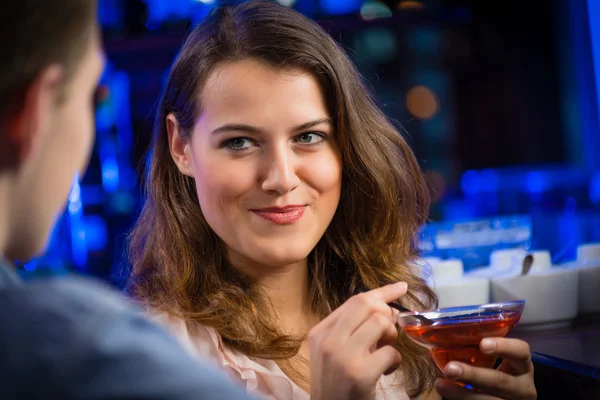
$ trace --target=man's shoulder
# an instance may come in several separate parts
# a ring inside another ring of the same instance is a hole
[[[35,281],[22,285],[0,290],[0,340],[3,344],[0,348],[0,388],[13,388],[15,396],[0,396],[4,398],[56,394],[63,398],[170,398],[175,399],[208,398],[246,398],[219,374],[197,363],[178,345],[177,341],[143,316],[139,309],[130,304],[121,294],[102,283],[83,278],[70,277],[57,279]],[[214,396],[202,397],[211,391],[215,391]]]
[[[79,329],[85,328],[87,323],[103,318],[112,319],[126,314],[133,315],[138,314],[138,310],[125,299],[123,295],[101,282],[81,277],[72,276],[63,278],[34,280],[25,284],[0,289],[0,314],[5,326],[9,323],[18,326],[26,326],[37,327],[37,329],[19,329],[20,336],[24,337],[39,336],[43,338],[50,330],[61,329],[66,336],[74,330],[63,331],[70,325]]]
[[[69,358],[91,346],[99,339],[102,332],[116,325],[123,325],[123,321],[139,320],[145,323],[138,309],[125,299],[123,295],[102,282],[82,277],[71,276],[51,279],[37,279],[27,283],[0,289],[0,318],[3,322],[0,326],[0,338],[5,345],[5,355],[14,358],[19,354],[27,359],[34,360],[42,365],[47,361],[56,362],[56,356],[68,363]]]
[[[77,276],[70,276],[61,278],[35,280],[22,286],[24,293],[30,300],[25,303],[29,306],[44,309],[55,308],[59,305],[63,306],[55,312],[70,314],[82,311],[90,311],[96,313],[130,313],[139,311],[127,299],[125,295],[119,292],[102,281],[95,279]]]

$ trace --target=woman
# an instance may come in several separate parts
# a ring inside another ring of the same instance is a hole
[[[429,208],[420,169],[408,145],[370,98],[355,68],[335,42],[319,26],[290,9],[269,2],[253,2],[219,8],[191,33],[172,67],[157,115],[145,208],[131,235],[130,247],[133,270],[130,290],[198,356],[211,359],[254,394],[267,398],[291,399],[397,399],[420,395],[437,397],[432,388],[437,375],[426,351],[397,332],[389,302],[395,300],[417,310],[434,307],[437,299],[411,265],[416,256],[412,241]],[[529,350],[522,341],[495,340],[497,352],[506,358],[505,373],[462,366],[463,381],[505,398],[530,398],[535,396]],[[444,396],[463,398],[465,389],[445,380],[437,385]]]

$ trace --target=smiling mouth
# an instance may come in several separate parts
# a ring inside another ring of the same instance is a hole
[[[254,213],[261,218],[271,223],[278,225],[288,225],[292,224],[297,221],[303,216],[307,206],[287,206],[289,207],[277,208],[269,208],[257,210],[250,210]]]

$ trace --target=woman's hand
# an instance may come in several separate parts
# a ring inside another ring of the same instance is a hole
[[[323,400],[350,399],[355,400],[374,399],[376,383],[382,375],[394,371],[401,363],[401,356],[393,346],[398,338],[395,318],[397,313],[388,306],[389,302],[394,301],[403,296],[407,289],[406,283],[401,282],[356,295],[351,298],[309,332],[311,391],[311,400]]]
[[[503,361],[497,370],[475,367],[456,362],[449,363],[445,368],[444,372],[446,379],[439,379],[436,383],[436,388],[440,395],[449,400],[459,399],[472,400],[493,400],[497,399],[516,400],[533,400],[538,397],[534,383],[534,370],[529,345],[523,340],[503,338],[486,338],[481,341],[480,350],[486,354],[502,357]],[[456,384],[453,380],[459,381],[473,386],[474,390],[469,390]]]

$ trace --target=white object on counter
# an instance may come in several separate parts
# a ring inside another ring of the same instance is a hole
[[[439,302],[439,308],[454,307],[483,304],[489,303],[490,293],[490,284],[488,279],[482,278],[464,277],[464,266],[462,260],[458,259],[450,259],[431,264],[433,288],[438,296]]]
[[[524,258],[528,255],[533,255],[533,262],[529,273],[536,273],[548,270],[552,267],[551,256],[550,252],[546,250],[540,250],[528,252],[522,249],[508,249],[504,250],[498,250],[491,253],[490,260],[490,267],[477,269],[467,274],[467,276],[478,277],[492,278],[504,276],[517,276],[521,275],[523,262]]]
[[[600,243],[589,243],[578,246],[577,251],[577,261],[583,263],[589,263],[596,264],[600,262]]]
[[[527,276],[499,276],[491,279],[491,302],[502,302],[525,299],[526,303],[525,309],[518,325],[522,330],[525,325],[528,329],[547,328],[551,326],[567,325],[578,315],[578,292],[579,276],[576,270],[561,268],[547,268],[542,270],[532,271]]]
[[[431,264],[431,268],[433,279],[436,281],[450,279],[457,279],[461,278],[464,274],[464,266],[462,260],[458,259],[450,259],[446,260],[442,260],[436,263]]]
[[[490,302],[490,280],[483,278],[474,278],[464,277],[458,280],[443,281],[434,283],[434,288],[439,300],[439,308],[454,307],[459,307],[473,305],[486,304]]]
[[[549,251],[545,250],[540,250],[527,253],[533,256],[533,263],[530,269],[529,274],[533,274],[549,270],[552,266],[551,255]],[[523,258],[519,259],[517,265],[514,267],[518,269],[518,274],[522,273],[522,266]]]
[[[523,248],[514,248],[510,249],[504,249],[492,251],[490,255],[490,265],[489,267],[495,270],[504,270],[511,269],[515,262],[515,258],[524,258],[527,253]]]
[[[578,246],[577,251],[577,260],[562,266],[576,270],[579,275],[579,309],[580,313],[585,314],[600,313],[600,243],[591,243]]]
[[[468,273],[467,276],[474,277],[478,277],[490,279],[494,276],[509,274],[514,274],[513,270],[518,261],[523,259],[528,253],[522,248],[514,248],[512,249],[508,249],[494,250],[490,255],[490,265],[486,267],[478,268]]]

